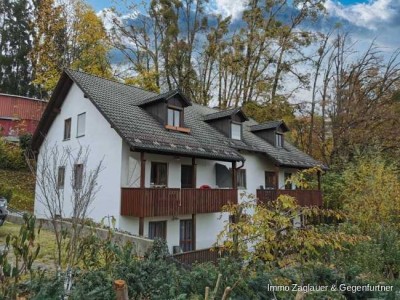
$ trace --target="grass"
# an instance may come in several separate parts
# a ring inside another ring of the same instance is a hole
[[[35,183],[35,179],[33,175],[28,171],[20,171],[4,170],[0,169],[0,182],[5,189],[10,189],[12,192],[12,197],[9,205],[13,208],[26,211],[33,211],[34,201]]]
[[[35,265],[45,267],[50,269],[55,267],[55,263],[56,249],[57,249],[55,239],[54,233],[50,231],[42,229],[37,237],[36,242],[40,244],[40,251],[36,260]],[[0,247],[5,245],[6,236],[9,234],[14,235],[19,235],[20,225],[11,223],[6,221],[3,226],[0,227]]]

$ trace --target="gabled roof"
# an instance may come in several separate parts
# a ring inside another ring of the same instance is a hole
[[[226,161],[240,161],[244,159],[235,149],[220,143],[224,137],[215,129],[206,123],[196,121],[201,117],[197,116],[195,110],[190,110],[191,106],[185,109],[185,125],[191,129],[191,134],[184,134],[173,131],[169,131],[140,105],[146,100],[158,96],[157,94],[138,88],[84,73],[67,69],[63,74],[50,100],[43,117],[34,135],[32,145],[34,149],[39,149],[42,142],[57,114],[71,85],[75,82],[87,97],[122,138],[133,150],[188,156],[194,156],[202,158]]]
[[[190,100],[178,89],[176,89],[161,94],[150,97],[146,99],[142,99],[141,101],[137,101],[135,104],[140,106],[144,106],[146,105],[155,103],[160,101],[164,101],[178,95],[185,104],[187,106],[191,106],[192,104]]]
[[[229,109],[223,110],[221,110],[217,112],[211,113],[204,116],[204,121],[211,121],[223,118],[230,117],[230,116],[238,114],[242,119],[246,121],[249,120],[240,107],[236,108]]]
[[[239,151],[245,150],[259,153],[265,155],[276,164],[282,166],[306,168],[323,165],[285,141],[283,148],[276,148],[252,132],[251,128],[256,128],[257,123],[253,120],[246,117],[247,121],[243,123],[243,140],[234,140],[227,137],[205,121],[228,116],[241,112],[240,108],[217,112],[211,108],[196,104],[185,108],[185,125],[192,130],[189,134],[166,130],[163,125],[144,109],[140,106],[150,99],[164,99],[170,95],[174,95],[176,91],[160,95],[138,88],[73,70],[66,70],[62,75],[36,131],[34,135],[32,144],[34,149],[39,149],[42,142],[57,114],[70,88],[74,82],[80,87],[84,94],[88,98],[122,138],[133,150],[184,156],[193,156],[201,158],[226,161],[240,161],[244,159]]]
[[[274,121],[271,121],[260,124],[254,125],[250,127],[250,131],[253,132],[261,131],[264,130],[275,129],[279,127],[281,127],[284,133],[285,132],[289,131],[289,129],[283,120],[278,120]]]

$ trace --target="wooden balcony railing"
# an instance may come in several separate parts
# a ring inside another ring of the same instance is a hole
[[[186,252],[175,254],[171,256],[180,263],[186,265],[190,266],[195,263],[199,263],[210,262],[216,263],[220,257],[221,258],[223,256],[218,249],[214,249],[208,248],[207,249],[203,249]]]
[[[121,216],[145,217],[166,216],[172,216],[188,214],[210,213],[221,212],[223,206],[229,203],[237,204],[237,189],[194,189],[190,188],[186,189],[172,188],[122,188],[121,199]]]
[[[263,190],[256,190],[257,198],[261,203],[265,203],[269,201],[275,200],[281,195],[288,195],[294,197],[297,201],[300,206],[315,206],[322,207],[323,204],[322,193],[320,190],[270,190],[267,189]]]

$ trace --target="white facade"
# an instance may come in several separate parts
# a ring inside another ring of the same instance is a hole
[[[135,234],[139,234],[139,218],[120,216],[121,194],[121,187],[140,187],[140,153],[132,152],[129,147],[96,108],[89,99],[85,98],[83,93],[77,85],[73,84],[66,97],[60,111],[49,130],[39,153],[38,162],[40,165],[45,142],[49,146],[68,147],[76,152],[80,146],[89,147],[90,152],[87,169],[94,169],[101,160],[104,168],[97,181],[101,188],[91,208],[89,217],[98,222],[109,216],[114,216],[117,222],[116,227]],[[228,220],[228,215],[224,213],[196,214],[196,249],[208,248],[216,242],[217,236]],[[247,186],[246,193],[255,195],[258,188],[265,185],[265,171],[274,171],[274,165],[264,155],[245,152],[241,153],[246,159],[243,167],[246,171]],[[145,187],[150,187],[151,162],[168,162],[168,188],[181,188],[181,165],[192,165],[191,158],[146,153]],[[167,221],[166,238],[171,252],[173,246],[180,244],[180,220],[192,219],[192,215],[169,216],[144,219],[144,236],[148,235],[150,221]],[[205,185],[216,187],[216,163],[223,164],[230,168],[232,163],[201,159],[196,159],[196,188]],[[70,182],[73,170],[70,166],[66,166],[64,193],[65,198],[64,209],[65,218],[71,215],[71,205],[70,198],[72,191]],[[46,212],[40,201],[40,190],[36,187],[35,214],[40,217],[47,217]],[[64,141],[64,121],[70,117],[72,121],[71,138]],[[78,115],[85,113],[84,122],[84,134],[77,132]],[[296,171],[289,169],[281,169],[279,175],[279,188],[284,186],[284,173]],[[239,193],[244,191],[239,189]]]
[[[90,216],[93,220],[98,221],[107,216],[116,216],[117,222],[120,210],[121,178],[121,173],[122,139],[110,125],[88,98],[85,98],[83,93],[77,85],[73,84],[67,95],[60,112],[55,119],[46,136],[46,138],[40,149],[38,159],[38,164],[40,164],[42,159],[45,143],[50,150],[55,144],[60,150],[64,147],[69,147],[75,154],[79,149],[81,145],[85,150],[87,146],[90,152],[86,168],[89,170],[94,169],[102,160],[103,170],[98,177],[98,183],[101,188],[91,208]],[[70,199],[72,190],[70,182],[73,170],[68,164],[65,171],[64,200],[64,207],[65,217],[71,216],[71,203]],[[44,217],[48,216],[40,200],[40,190],[36,186],[35,214],[40,217]],[[85,134],[77,138],[77,125],[78,115],[86,112],[85,123]],[[64,121],[71,117],[71,138],[68,140],[64,140]]]

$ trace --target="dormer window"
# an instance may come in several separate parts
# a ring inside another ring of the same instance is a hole
[[[176,127],[180,127],[181,125],[181,116],[182,110],[174,108],[169,107],[168,110],[168,116],[167,125],[173,126]]]
[[[241,124],[231,122],[231,138],[237,140],[241,140],[241,136],[242,126]]]
[[[209,114],[204,117],[204,121],[208,123],[222,133],[227,137],[236,140],[242,140],[242,123],[249,120],[240,108],[234,108],[232,109],[224,110]]]
[[[144,100],[138,105],[149,113],[164,126],[167,130],[171,131],[175,131],[182,132],[188,134],[190,133],[190,129],[185,126],[185,119],[184,112],[186,107],[191,106],[191,102],[178,90],[173,90]]]
[[[280,133],[275,133],[275,146],[278,148],[282,148],[283,146],[283,135]]]
[[[280,120],[278,121],[273,121],[267,122],[260,124],[254,125],[250,127],[250,131],[266,141],[277,148],[283,148],[284,144],[284,133],[289,131],[289,129],[284,122],[285,121]]]

